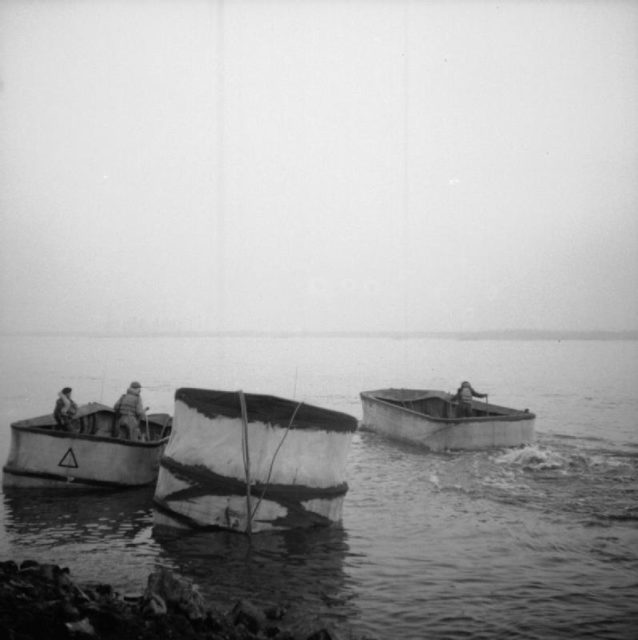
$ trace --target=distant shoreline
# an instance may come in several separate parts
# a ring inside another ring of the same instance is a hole
[[[574,340],[601,341],[631,341],[638,340],[638,330],[617,331],[601,330],[578,331],[568,330],[487,330],[483,331],[413,331],[409,332],[393,331],[115,331],[111,332],[103,331],[0,331],[1,337],[81,337],[104,338],[161,338],[165,337],[186,338],[361,338],[419,339],[440,339],[478,341],[482,340],[501,341],[529,341],[538,340],[551,341]]]

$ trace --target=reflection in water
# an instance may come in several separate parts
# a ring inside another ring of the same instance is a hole
[[[153,528],[152,488],[112,493],[75,493],[71,496],[35,491],[5,490],[3,495],[5,541],[17,561],[27,558],[69,566],[78,581],[103,581],[114,585],[117,590],[140,594],[148,576],[158,565],[171,569],[195,583],[209,603],[220,610],[230,609],[239,599],[246,598],[261,607],[283,606],[286,610],[285,625],[316,629],[327,621],[342,629],[360,615],[353,603],[355,591],[344,574],[344,560],[350,553],[345,530],[337,527],[254,535],[251,540],[245,535],[229,532],[176,532],[170,529]]]
[[[12,490],[4,488],[5,529],[7,533],[29,538],[31,545],[45,544],[49,546],[72,541],[76,543],[99,542],[111,538],[132,540],[150,525],[152,489],[147,488],[118,492],[97,492],[75,493],[71,496],[58,493],[29,490]]]
[[[152,538],[152,487],[116,492],[75,492],[71,495],[31,490],[4,490],[3,502],[4,534],[0,539],[0,555],[19,562],[27,559],[69,567],[74,580],[81,582],[104,582],[112,585],[121,593],[139,594],[145,587],[148,576],[155,568],[159,549]]]
[[[350,553],[346,532],[342,528],[336,527],[257,534],[250,538],[231,532],[178,532],[156,527],[153,534],[167,560],[178,569],[181,574],[194,581],[209,600],[228,607],[239,599],[247,597],[257,605],[265,608],[274,605],[282,605],[287,608],[286,624],[316,626],[321,621],[329,621],[341,628],[359,616],[354,601],[355,591],[344,572],[344,561]]]
[[[529,639],[585,637],[626,638],[635,636],[635,575],[638,568],[636,514],[638,460],[633,451],[618,452],[543,435],[532,445],[515,449],[469,453],[430,454],[422,449],[387,442],[374,434],[362,433],[354,439],[350,462],[350,488],[344,511],[344,527],[255,535],[251,538],[230,532],[178,532],[153,526],[152,488],[108,494],[48,495],[30,491],[4,492],[4,536],[0,536],[0,555],[17,559],[29,557],[70,567],[75,579],[112,583],[118,591],[139,595],[150,572],[162,565],[194,581],[210,604],[225,612],[243,597],[262,607],[283,605],[288,610],[283,623],[304,630],[332,622],[347,638],[346,630],[379,638],[421,638],[426,623],[428,638],[478,636]]]

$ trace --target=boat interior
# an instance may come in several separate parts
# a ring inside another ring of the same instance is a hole
[[[118,438],[116,430],[117,420],[115,411],[110,407],[96,403],[91,403],[80,407],[74,419],[70,422],[66,431],[76,434],[110,438]],[[149,414],[147,420],[142,420],[139,425],[144,441],[150,442],[162,440],[170,435],[172,424],[171,415],[158,413],[159,414]],[[15,422],[14,426],[24,428],[33,428],[63,432],[58,426],[52,414]]]
[[[392,395],[386,394],[375,396],[380,400],[433,418],[452,419],[459,418],[457,404],[451,401],[451,395],[444,392],[436,393],[424,393],[419,394],[409,393]],[[505,409],[482,402],[474,401],[472,407],[472,417],[479,417],[502,416],[508,413]]]

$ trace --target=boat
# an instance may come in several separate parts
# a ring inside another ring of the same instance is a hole
[[[352,437],[358,426],[357,419],[344,413],[274,396],[192,388],[181,388],[176,391],[173,429],[170,440],[162,457],[154,499],[155,525],[159,528],[230,530],[247,534],[334,525],[340,522],[344,498],[349,488],[345,480],[346,460]]]
[[[362,429],[378,433],[395,440],[423,446],[434,452],[449,450],[476,450],[519,446],[532,441],[534,437],[535,415],[527,409],[519,410],[484,402],[472,401],[472,415],[468,417],[456,417],[457,407],[451,393],[435,390],[401,389],[392,388],[360,392],[363,414]]]
[[[96,402],[80,405],[67,430],[59,430],[52,414],[18,421],[11,424],[11,446],[7,461],[3,468],[3,487],[58,489],[115,489],[152,485],[157,479],[160,457],[169,439],[172,420],[170,415],[161,413],[151,414],[141,424],[144,440],[126,440],[113,436],[116,418],[113,408]]]

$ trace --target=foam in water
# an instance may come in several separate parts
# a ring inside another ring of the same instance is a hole
[[[536,469],[540,470],[549,469],[559,469],[567,467],[569,462],[564,456],[555,451],[547,449],[539,445],[526,445],[519,449],[513,449],[499,456],[494,460],[497,464],[512,465],[517,465],[529,469]]]

